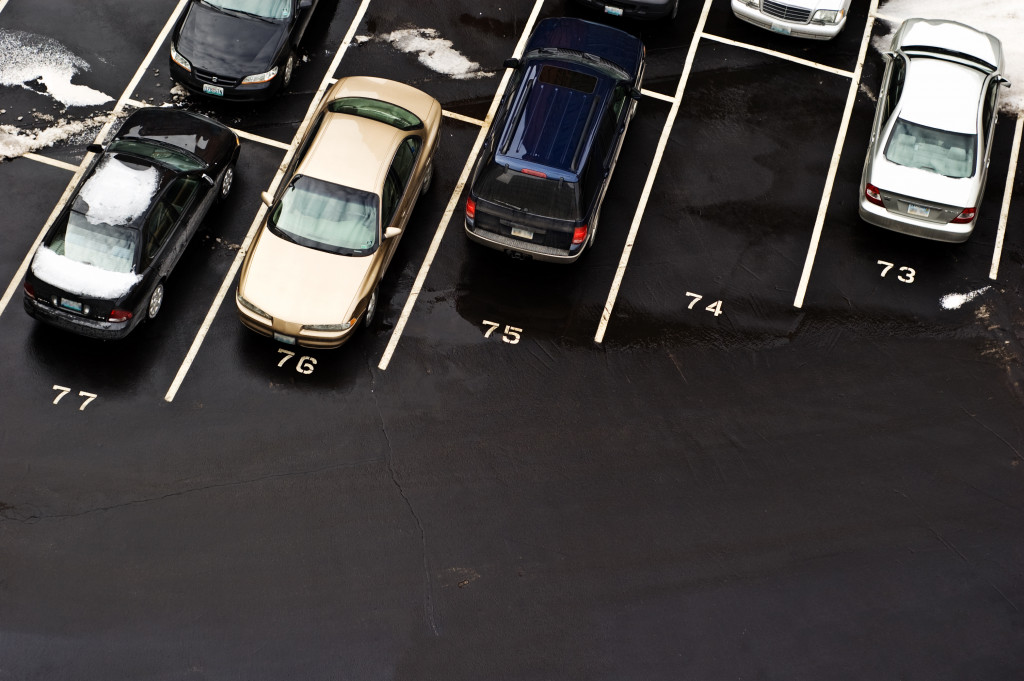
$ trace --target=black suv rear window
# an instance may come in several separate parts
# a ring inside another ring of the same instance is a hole
[[[562,180],[532,176],[491,162],[486,166],[474,186],[477,197],[520,212],[541,217],[573,221],[580,219],[576,197],[576,184]]]
[[[588,94],[593,94],[598,80],[593,76],[576,71],[566,69],[551,65],[543,65],[537,78],[542,82],[561,87],[565,87]]]

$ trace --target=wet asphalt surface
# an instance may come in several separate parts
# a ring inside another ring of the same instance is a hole
[[[803,308],[793,305],[851,80],[847,77],[707,38],[701,40],[603,344],[593,338],[671,104],[651,97],[641,102],[606,201],[597,247],[571,268],[520,262],[470,244],[452,218],[388,369],[377,368],[479,129],[446,117],[433,190],[420,203],[382,287],[380,320],[339,351],[302,351],[290,359],[238,323],[229,294],[172,402],[165,399],[285,151],[244,140],[234,195],[208,218],[169,282],[161,316],[120,343],[97,343],[43,327],[22,312],[20,287],[0,318],[0,679],[453,679],[1017,679],[1024,676],[1024,217],[1024,182],[1018,173],[997,282],[988,279],[1015,121],[1002,116],[979,226],[966,245],[936,244],[867,227],[856,216],[858,181],[881,72],[880,56],[869,50]],[[335,76],[369,74],[404,80],[436,96],[448,111],[482,119],[533,6],[530,0],[372,0],[356,34],[371,37],[409,26],[433,28],[493,77],[451,80],[375,38],[348,49]],[[0,12],[0,27],[54,37],[93,66],[74,80],[119,98],[176,7],[169,0],[76,2],[12,0]],[[183,103],[255,135],[289,143],[356,14],[355,0],[322,0],[290,90],[264,106],[226,105],[189,99]],[[23,157],[0,163],[0,271],[10,283],[73,173]],[[705,32],[853,72],[868,6],[857,1],[846,32],[831,44],[793,42],[739,23],[724,0],[713,0]],[[701,10],[695,1],[672,23],[620,23],[648,45],[648,90],[674,93]],[[171,102],[165,42],[132,94],[137,101]],[[4,87],[1,123],[54,105],[42,94]],[[90,138],[38,152],[77,166]],[[566,1],[548,0],[540,15],[603,19]],[[941,297],[992,287],[958,309],[942,309]],[[505,325],[522,329],[518,344],[501,341]],[[309,374],[296,371],[301,354],[317,361]],[[901,267],[914,269],[911,284],[897,279]]]

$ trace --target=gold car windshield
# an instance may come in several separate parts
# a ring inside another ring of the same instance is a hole
[[[268,226],[274,234],[303,246],[341,255],[368,255],[374,252],[379,244],[378,196],[372,193],[339,185],[310,177],[297,176],[271,211]]]

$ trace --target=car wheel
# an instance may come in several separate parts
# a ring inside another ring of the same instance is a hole
[[[235,164],[232,162],[225,170],[221,179],[218,195],[218,200],[224,201],[229,195],[233,185]]]
[[[431,158],[428,163],[421,186],[420,192],[421,196],[426,194],[429,190],[431,185],[434,172],[433,159]]]
[[[164,287],[163,282],[159,282],[151,294],[147,308],[147,315],[148,319],[154,319],[158,314],[162,306],[164,298]]]
[[[378,295],[378,290],[376,287],[370,297],[363,319],[364,326],[369,327],[374,320],[377,307]]]
[[[284,67],[283,78],[283,87],[287,87],[290,83],[293,74],[295,62],[295,53],[293,52],[289,54],[289,55]]]

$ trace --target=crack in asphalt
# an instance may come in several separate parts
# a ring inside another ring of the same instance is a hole
[[[75,513],[57,514],[35,514],[22,517],[15,517],[10,513],[18,508],[14,505],[0,503],[0,522],[15,522],[23,524],[32,524],[46,520],[60,520],[77,518],[100,512],[112,511],[127,507],[151,503],[211,490],[249,485],[272,480],[313,475],[332,470],[355,467],[377,462],[379,459],[364,459],[358,461],[331,465],[307,470],[265,475],[243,480],[239,480],[195,487],[168,493],[157,496],[131,500],[110,505],[90,508]]]
[[[427,555],[427,547],[425,530],[423,524],[400,481],[393,460],[394,451],[375,389],[375,377],[372,364],[368,357],[367,368],[370,375],[371,383],[370,389],[378,416],[380,427],[387,445],[387,453],[385,460],[390,476],[391,481],[408,509],[416,525],[420,538],[424,580],[424,612],[429,625],[435,637],[440,635],[435,619],[432,593],[433,587]]]

